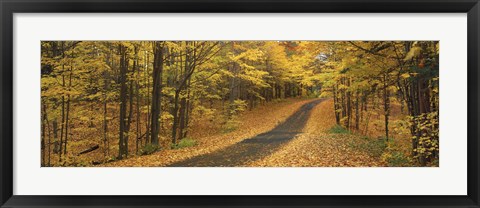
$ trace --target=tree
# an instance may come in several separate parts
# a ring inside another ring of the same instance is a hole
[[[127,76],[128,66],[127,49],[121,42],[118,47],[119,47],[120,61],[120,112],[119,123],[120,121],[119,128],[119,151],[118,158],[121,159],[125,156],[128,156],[128,133],[129,135],[127,124],[128,121],[126,116],[127,106]]]
[[[155,41],[153,46],[154,50],[153,75],[154,79],[153,80],[152,103],[151,108],[151,143],[156,146],[158,145],[159,141],[158,137],[160,129],[160,124],[159,118],[161,118],[161,108],[162,86],[162,77],[164,61],[164,42],[160,41]]]

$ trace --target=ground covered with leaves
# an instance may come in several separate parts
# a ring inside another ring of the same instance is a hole
[[[244,112],[238,119],[238,125],[228,131],[218,132],[210,136],[195,139],[195,145],[189,147],[173,149],[162,149],[150,155],[137,156],[126,159],[98,165],[100,166],[123,167],[128,166],[139,167],[164,166],[192,158],[196,156],[202,155],[226,148],[244,140],[270,130],[283,122],[294,113],[303,105],[313,100],[311,99],[289,99],[280,101],[268,103],[264,105],[259,106],[253,110]]]
[[[367,148],[369,142],[359,136],[351,134],[343,129],[336,129],[332,104],[332,99],[319,104],[314,108],[302,134],[300,134],[293,140],[287,144],[277,152],[261,160],[250,163],[248,166],[287,167],[333,167],[344,166],[348,167],[363,166],[385,166],[379,159],[379,155],[371,154],[372,150]]]
[[[409,167],[418,165],[412,161],[408,149],[409,137],[402,137],[402,133],[396,132],[397,138],[392,138],[388,141],[384,138],[376,134],[376,123],[381,120],[381,117],[373,117],[369,136],[347,130],[336,124],[333,109],[333,101],[331,99],[321,103],[314,108],[302,133],[273,154],[261,160],[250,163],[245,166],[258,167],[402,167],[404,166]]]
[[[239,118],[239,122],[237,127],[228,132],[220,132],[213,135],[195,140],[194,145],[182,148],[163,149],[150,155],[137,156],[122,160],[104,164],[100,166],[138,166],[142,167],[159,166],[211,166],[215,167],[223,166],[258,167],[357,167],[412,166],[411,162],[399,148],[403,147],[393,141],[388,142],[380,138],[372,138],[351,132],[336,125],[333,110],[333,101],[330,99],[320,102],[310,99],[290,99],[285,101],[265,105],[244,113]],[[268,142],[268,138],[263,140],[262,135],[268,135],[278,131],[282,125],[295,125],[296,121],[290,119],[296,115],[308,104],[316,102],[313,108],[308,110],[308,116],[301,118],[306,120],[301,131],[296,130],[293,139],[273,145],[276,149],[269,151],[264,148],[253,149],[252,145],[263,145],[268,148],[273,142]],[[253,154],[251,150],[259,152]],[[246,156],[242,162],[242,155]],[[233,164],[227,164],[231,160]],[[255,141],[263,141],[259,143]]]

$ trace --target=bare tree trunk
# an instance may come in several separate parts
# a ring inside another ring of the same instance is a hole
[[[151,116],[150,109],[150,96],[149,98],[150,92],[149,71],[148,64],[149,66],[149,56],[146,50],[145,53],[145,57],[146,55],[145,61],[146,59],[145,66],[145,71],[146,87],[147,91],[146,98],[147,112],[146,127],[146,131],[145,144],[149,142],[150,138],[150,132],[151,134],[150,127],[150,120]]]
[[[180,121],[179,128],[179,139],[183,139],[184,132],[186,121],[185,122],[187,107],[187,100],[185,97],[181,99],[180,104],[180,108],[179,117]]]
[[[387,83],[387,76],[385,73],[384,78],[384,84],[383,88],[384,94],[383,92],[384,110],[385,129],[385,135],[387,142],[389,139],[389,122],[390,106],[389,93]]]
[[[68,133],[69,127],[69,121],[70,109],[71,97],[70,93],[67,97],[68,100],[67,101],[66,118],[65,123],[65,131],[64,146],[63,150],[64,152],[64,156],[66,156],[67,152]],[[70,92],[72,85],[72,72],[73,70],[71,65],[70,69],[69,80],[69,89],[68,89]]]
[[[359,130],[360,117],[359,112],[359,91],[356,92],[355,105],[355,129],[358,130]]]
[[[347,129],[350,129],[351,123],[352,108],[351,101],[351,92],[348,90],[346,90],[347,106],[346,105],[347,121],[347,126],[346,124]],[[350,79],[349,77],[346,81],[347,88],[348,87],[350,87]]]
[[[129,100],[129,106],[127,122],[126,127],[126,131],[127,133],[125,137],[125,152],[127,157],[129,153],[129,144],[130,132],[133,116],[133,108],[134,88],[135,80],[132,78],[138,74],[137,71],[137,46],[135,46],[134,50],[134,54],[135,58],[134,59],[132,68],[131,73],[132,74],[129,81],[129,96],[128,94]],[[127,59],[126,61],[127,69],[127,74],[128,72],[128,65],[129,61]]]
[[[65,119],[65,96],[66,95],[62,94],[61,109],[61,127],[60,132],[59,151],[59,164],[62,160],[62,156],[63,140],[64,135]],[[65,88],[65,68],[63,64],[62,66],[62,86],[64,90]],[[64,50],[64,43],[62,42],[62,54],[63,59],[65,57]]]
[[[151,121],[151,143],[157,146],[159,143],[159,137],[158,139],[160,128],[160,123],[159,119],[161,118],[161,106],[162,88],[162,84],[163,62],[164,62],[163,58],[164,54],[163,41],[156,41],[154,44],[154,59],[153,84],[152,99],[151,114],[152,112]]]
[[[230,106],[229,106],[227,115],[229,120],[232,116],[233,109],[232,109],[234,101],[236,98],[235,90],[236,80],[236,72],[237,72],[235,63],[232,63],[231,70],[233,75],[230,80],[229,92],[230,92],[229,98],[229,102]]]
[[[125,150],[126,156],[128,156],[129,150],[129,139],[132,120],[133,114],[133,92],[134,94],[133,87],[133,80],[131,80],[129,86],[129,96],[128,94],[129,100],[129,107],[127,120],[126,129],[126,134],[124,142],[125,144]],[[128,64],[128,61],[127,62]]]
[[[175,92],[174,103],[174,107],[173,111],[174,113],[173,118],[172,135],[172,144],[176,144],[177,140],[177,132],[178,118],[179,102],[180,90],[177,89]]]
[[[48,148],[47,147],[48,155],[47,166],[51,166],[51,131],[48,118],[46,110],[46,107],[45,109],[45,117],[44,117],[46,122],[48,135],[48,141],[47,146]]]
[[[191,111],[192,113],[193,106],[190,100],[190,93],[188,90],[187,99],[186,106],[187,106],[185,118],[185,129],[183,134],[183,138],[187,137],[187,136],[189,129],[189,122]]]
[[[119,122],[120,120],[119,129],[119,150],[118,159],[122,159],[125,154],[125,137],[127,132],[126,131],[126,114],[127,92],[127,87],[126,83],[127,75],[126,49],[124,45],[119,44],[120,60],[120,113],[120,117]]]
[[[42,110],[42,119],[41,126],[42,130],[41,137],[41,166],[44,167],[46,163],[45,164],[45,159],[46,153],[45,155],[46,143],[45,145],[46,139],[46,119],[46,106],[44,103],[42,106],[41,112]],[[44,100],[43,103],[45,102]]]
[[[109,154],[109,145],[107,133],[108,131],[107,113],[107,100],[106,91],[104,94],[104,101],[103,105],[104,109],[103,116],[103,131],[104,149],[104,158],[106,158]]]
[[[172,144],[176,144],[178,135],[183,136],[183,130],[185,123],[184,119],[186,107],[186,99],[184,98],[180,99],[181,94],[183,90],[188,89],[188,86],[185,86],[184,82],[186,82],[189,77],[189,73],[194,69],[189,68],[191,67],[192,55],[193,51],[189,49],[189,43],[185,42],[186,49],[184,69],[183,76],[180,80],[176,82],[175,86],[174,105],[173,114],[172,137]],[[180,130],[180,132],[176,131]]]
[[[190,94],[190,86],[191,80],[189,76],[188,79],[186,86],[187,87],[186,92],[187,96],[185,99],[184,103],[185,107],[184,106],[183,121],[183,125],[180,129],[181,134],[180,136],[182,139],[186,137],[187,136],[189,121],[189,117],[191,109]]]
[[[57,118],[54,118],[53,122],[52,123],[53,127],[54,143],[54,148],[53,152],[56,154],[60,153],[60,144],[58,138],[58,125]]]
[[[141,114],[140,109],[141,105],[140,92],[140,86],[139,82],[140,80],[140,76],[141,70],[140,72],[140,67],[138,67],[138,49],[136,49],[135,52],[135,65],[137,68],[135,86],[136,84],[136,153],[138,153],[139,146],[139,142],[141,142],[141,137],[142,133],[141,126]]]
[[[333,86],[334,102],[334,110],[336,122],[337,125],[340,125],[340,119],[339,106],[338,99],[339,101],[338,94],[339,96],[338,89],[338,84],[335,84],[334,88]]]

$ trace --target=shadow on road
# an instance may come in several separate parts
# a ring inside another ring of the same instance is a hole
[[[247,162],[260,159],[273,153],[280,147],[280,145],[292,139],[301,132],[307,121],[313,108],[323,100],[319,99],[305,104],[285,121],[270,131],[258,135],[252,138],[246,139],[229,147],[207,154],[198,156],[182,161],[171,164],[168,167],[233,167],[240,166]]]

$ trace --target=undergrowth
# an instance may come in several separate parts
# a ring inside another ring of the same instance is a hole
[[[158,149],[159,151],[159,147],[160,146],[151,144],[147,144],[142,148],[140,149],[139,154],[140,155],[149,155],[157,151]]]
[[[350,134],[351,132],[343,127],[339,125],[336,125],[332,127],[329,131],[329,133],[338,134]]]
[[[191,138],[187,137],[183,139],[182,139],[176,144],[172,144],[172,149],[178,149],[194,146],[196,145],[196,141]]]

